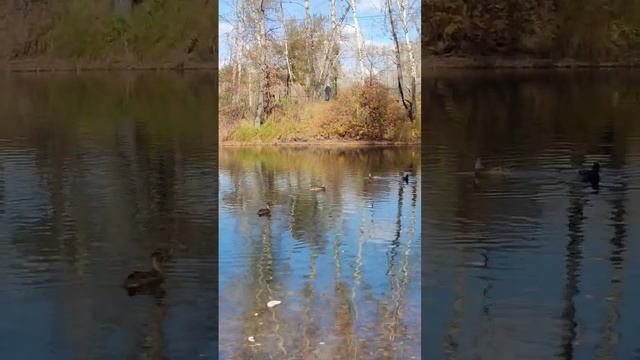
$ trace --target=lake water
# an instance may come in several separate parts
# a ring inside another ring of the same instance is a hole
[[[417,148],[226,148],[220,152],[220,189],[216,194],[218,157],[214,74],[168,74],[4,75],[0,80],[0,351],[16,359],[118,358],[344,359],[361,358],[408,359],[421,357],[427,359],[593,359],[640,359],[640,310],[640,222],[640,71],[565,72],[445,72],[425,79],[422,157]],[[120,285],[129,272],[149,268],[149,253],[160,247],[174,252],[165,266],[164,296],[128,296]],[[602,184],[597,192],[577,180],[576,170],[600,161]],[[472,167],[479,156],[487,167],[502,166],[509,171],[475,178]],[[255,212],[271,200],[273,216],[259,218]],[[409,184],[402,184],[398,173],[411,170]],[[326,192],[310,192],[309,185],[326,184]],[[218,345],[216,298],[219,302],[220,351]],[[272,299],[282,302],[271,309],[265,304]]]
[[[217,213],[217,133],[214,74],[192,73],[183,75],[162,73],[98,74],[14,75],[0,77],[0,352],[5,359],[180,359],[217,359],[216,306],[217,288],[215,248]],[[131,271],[150,269],[149,255],[158,247],[173,251],[172,258],[165,265],[164,297],[139,296],[129,297],[120,284]]]
[[[423,348],[423,358],[432,359],[640,359],[640,310],[640,194],[640,71],[511,72],[445,72],[425,78],[423,100],[426,117],[423,153],[425,216],[423,220]],[[595,160],[602,165],[600,190],[596,192],[577,178],[577,169],[590,167]],[[486,167],[502,167],[509,171],[475,178],[473,169],[478,156]]]
[[[220,359],[416,359],[420,357],[421,302],[420,289],[420,216],[420,148],[285,148],[223,148],[220,153],[220,246],[219,250],[220,272]],[[272,203],[270,217],[258,217],[256,212],[268,202]],[[411,172],[408,184],[402,182],[400,172]],[[326,191],[312,192],[310,186],[326,185]],[[282,302],[271,308],[266,305],[275,300]]]

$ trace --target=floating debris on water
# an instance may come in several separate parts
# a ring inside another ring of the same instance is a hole
[[[281,301],[277,300],[272,300],[267,303],[267,305],[270,309],[271,308],[280,304],[281,304]]]
[[[248,339],[250,342],[255,342],[255,338],[253,336],[249,336]]]

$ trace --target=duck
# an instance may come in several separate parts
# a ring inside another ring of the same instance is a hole
[[[154,251],[151,256],[152,269],[149,271],[136,271],[128,275],[123,284],[123,287],[131,293],[144,288],[148,288],[158,286],[164,281],[164,277],[160,265],[161,260],[166,256],[158,251]]]
[[[476,176],[484,174],[491,175],[504,175],[508,172],[505,168],[499,167],[485,168],[482,163],[480,158],[477,158],[474,165],[474,172]]]
[[[319,186],[311,186],[310,189],[311,191],[315,191],[317,192],[321,191],[325,191],[326,189],[325,185],[323,184]]]
[[[373,173],[369,173],[368,175],[368,179],[372,180],[376,179],[380,179],[382,177],[378,176],[375,176],[371,174]]]
[[[597,187],[599,184],[600,178],[599,173],[600,169],[600,165],[598,162],[594,162],[592,166],[591,170],[581,170],[580,169],[579,174],[581,177],[583,182],[587,182],[591,183],[592,186]]]
[[[266,207],[264,208],[259,209],[257,213],[259,217],[265,216],[269,216],[271,215],[271,211],[270,208],[272,204],[271,202],[267,202]]]
[[[409,182],[409,173],[403,173],[405,174],[401,174],[402,181],[406,184],[410,183]]]

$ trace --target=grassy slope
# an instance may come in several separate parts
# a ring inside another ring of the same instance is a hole
[[[303,142],[308,143],[327,143],[327,144],[348,142],[356,144],[379,143],[419,143],[421,119],[419,113],[417,123],[413,125],[408,123],[401,126],[395,136],[391,139],[376,141],[344,139],[334,134],[325,133],[323,125],[328,121],[332,121],[332,102],[318,101],[280,112],[273,116],[258,129],[254,127],[253,121],[243,120],[232,126],[220,126],[220,142],[230,145],[263,143],[270,144],[282,144]]]
[[[207,64],[215,65],[217,56],[215,52],[216,36],[215,6],[212,1],[200,0],[187,1],[175,0],[145,0],[133,8],[129,22],[115,17],[109,1],[79,0],[61,0],[56,2],[43,0],[38,2],[31,1],[29,6],[23,7],[11,2],[0,9],[0,20],[8,20],[7,26],[0,26],[0,62],[18,70],[53,69],[71,70],[77,67],[93,69],[118,68],[141,68],[158,67],[167,68],[177,64]]]

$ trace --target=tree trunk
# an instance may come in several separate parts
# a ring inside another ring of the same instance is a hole
[[[244,24],[246,23],[244,17],[244,0],[238,0],[239,2],[236,6],[236,18],[235,33],[231,36],[234,36],[234,42],[233,73],[233,92],[232,103],[236,104],[240,97],[242,74],[242,64],[243,48],[242,44],[244,31]]]
[[[305,8],[306,20],[306,38],[308,69],[306,85],[307,85],[307,96],[309,100],[313,100],[315,92],[315,81],[314,56],[313,26],[311,14],[310,9],[310,0],[305,0],[304,4]]]
[[[336,97],[338,90],[337,86],[338,60],[338,55],[339,49],[337,44],[334,42],[331,44],[332,48],[332,64],[330,73],[329,77],[333,91],[333,96]],[[336,0],[331,0],[331,17],[333,34],[338,33],[338,25],[336,17]]]
[[[339,21],[333,29],[330,37],[325,44],[325,49],[323,59],[320,68],[320,73],[318,77],[317,83],[325,84],[328,78],[331,81],[337,82],[337,77],[338,71],[337,66],[339,63],[340,50],[338,41],[340,30],[350,10],[348,6],[346,11]],[[331,74],[332,69],[334,69],[333,78]],[[333,92],[334,97],[336,92]]]
[[[406,10],[404,4],[404,0],[396,0],[398,5],[401,24],[404,34],[405,40],[405,44],[407,48],[411,70],[411,79],[410,88],[411,104],[412,110],[410,119],[412,122],[415,121],[415,111],[413,111],[416,107],[416,91],[417,73],[417,69],[415,60],[413,52],[413,47],[410,40],[409,35],[408,25],[406,17]]]
[[[387,0],[386,2],[392,35],[395,47],[397,73],[398,87],[402,103],[410,120],[414,118],[413,109],[413,104],[406,99],[403,88],[403,80],[402,61],[401,57],[400,46],[397,34],[395,21],[392,10],[392,5],[391,0]]]
[[[364,60],[364,54],[363,43],[357,16],[356,4],[356,0],[350,0],[355,30],[356,30],[357,53],[357,57],[359,69],[360,80],[364,79],[365,75]]]
[[[288,39],[287,35],[285,18],[284,14],[283,5],[283,0],[280,0],[280,13],[281,21],[283,28],[283,37],[285,56],[287,67],[287,80],[286,87],[287,97],[291,96],[290,95],[290,91],[293,80],[294,82],[294,77],[290,61],[290,57],[288,47]]]
[[[254,122],[254,126],[258,129],[264,121],[266,104],[269,99],[268,88],[268,74],[266,60],[266,41],[265,18],[264,0],[258,0],[258,25],[257,38],[259,50],[259,60],[260,82],[257,113]]]

